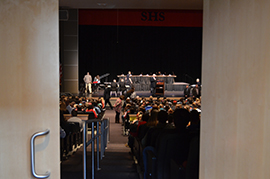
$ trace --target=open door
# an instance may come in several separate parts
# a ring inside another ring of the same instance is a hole
[[[0,130],[0,178],[4,178],[8,179],[15,178],[37,178],[33,176],[31,166],[35,166],[34,170],[37,176],[46,175],[46,171],[50,172],[49,178],[60,179],[59,124],[59,69],[58,10],[58,0],[6,0],[0,2],[0,85],[0,117],[1,121]],[[34,155],[31,155],[31,138],[36,132],[43,132],[49,130],[46,134],[36,136],[33,141]],[[33,157],[34,165],[31,165],[31,156]]]

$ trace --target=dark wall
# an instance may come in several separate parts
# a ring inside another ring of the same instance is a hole
[[[130,70],[134,74],[139,74],[142,72],[145,74],[159,71],[177,75],[176,81],[180,81],[195,82],[195,78],[201,78],[202,27],[152,27],[130,26],[106,26],[84,25],[79,25],[79,79],[81,84],[83,77],[88,70],[93,77],[98,74],[101,75],[107,73],[111,74],[109,78],[110,81],[118,75],[123,73],[126,74]]]

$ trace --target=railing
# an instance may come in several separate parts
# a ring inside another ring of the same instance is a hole
[[[95,169],[95,144],[96,146],[96,150],[97,170],[100,170],[99,161],[103,158],[105,153],[105,149],[107,148],[107,144],[109,141],[110,132],[109,127],[110,124],[109,119],[105,119],[104,117],[101,119],[94,119],[88,120],[84,122],[83,135],[83,168],[83,175],[84,179],[86,179],[87,167],[86,168],[87,160],[87,145],[88,147],[91,143],[91,151],[92,167],[91,165],[92,171],[92,179],[94,179]],[[91,124],[91,138],[89,141],[88,138],[88,124]],[[95,129],[95,125],[96,123],[96,127]],[[99,149],[99,145],[100,143],[100,147]]]

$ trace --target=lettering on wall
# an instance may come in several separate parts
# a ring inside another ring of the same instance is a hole
[[[143,11],[141,14],[141,20],[144,21],[164,21],[165,19],[165,17],[164,12],[149,12]]]

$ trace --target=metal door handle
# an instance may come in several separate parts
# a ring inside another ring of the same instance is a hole
[[[44,135],[47,135],[50,131],[48,128],[47,130],[42,132],[38,132],[32,135],[30,144],[31,152],[31,171],[33,176],[40,179],[48,178],[50,176],[50,172],[47,171],[45,174],[37,174],[35,171],[35,151],[34,142],[36,137]]]

